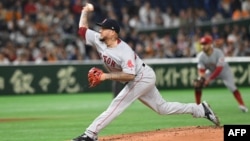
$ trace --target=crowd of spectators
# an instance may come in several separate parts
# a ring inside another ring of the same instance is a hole
[[[83,40],[77,34],[78,28],[78,24],[83,4],[87,2],[93,3],[95,7],[95,12],[89,14],[89,24],[91,29],[98,30],[98,27],[94,24],[101,21],[106,18],[110,18],[118,20],[121,27],[120,37],[131,45],[136,52],[143,58],[168,58],[195,57],[200,50],[199,38],[206,34],[210,34],[214,39],[215,46],[221,48],[224,52],[226,56],[250,56],[250,33],[248,27],[236,25],[230,26],[226,24],[222,30],[215,25],[227,19],[234,20],[250,19],[250,0],[95,0],[91,1],[85,0],[0,0],[0,64],[18,64],[31,61],[37,63],[45,61],[52,62],[67,60],[95,60],[100,58],[92,47],[85,45]],[[160,36],[157,32],[143,33],[137,32],[146,29],[153,29],[158,28],[179,28],[178,32],[175,36],[167,32]],[[199,28],[199,24],[210,22],[214,25],[209,30],[203,31]]]

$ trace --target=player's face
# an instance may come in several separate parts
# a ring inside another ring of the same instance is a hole
[[[209,53],[211,46],[211,44],[204,44],[200,47],[202,47],[203,52],[208,53]]]
[[[104,41],[108,39],[109,38],[110,38],[112,32],[114,32],[114,31],[109,29],[101,28],[99,32],[100,32],[100,41]]]

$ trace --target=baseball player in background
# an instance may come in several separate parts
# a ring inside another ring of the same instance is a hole
[[[216,48],[213,47],[213,40],[211,36],[206,35],[200,39],[200,42],[202,46],[202,51],[197,55],[198,61],[197,65],[199,78],[194,81],[195,95],[196,103],[199,104],[201,103],[202,89],[202,88],[207,86],[211,83],[216,79],[222,79],[224,84],[233,94],[235,98],[239,105],[239,109],[243,111],[244,112],[248,112],[248,108],[245,105],[241,96],[240,92],[236,86],[234,82],[234,77],[232,72],[231,72],[229,64],[225,61],[224,54],[220,49]]]
[[[205,118],[209,120],[215,124],[215,125],[219,125],[219,121],[215,114],[206,102],[204,100],[201,104],[191,103],[185,103],[173,102],[165,101],[159,92],[155,85],[156,77],[153,69],[144,63],[143,63],[142,59],[138,57],[130,46],[119,38],[119,34],[120,28],[118,24],[115,20],[110,19],[106,19],[101,22],[103,23],[97,23],[100,27],[99,33],[88,28],[87,14],[94,10],[93,5],[88,3],[83,7],[79,23],[79,28],[78,32],[85,41],[85,43],[90,45],[96,48],[103,62],[110,71],[107,73],[97,73],[101,74],[100,81],[111,80],[119,81],[124,82],[125,86],[120,92],[112,101],[108,108],[93,121],[87,128],[83,134],[71,140],[74,141],[97,141],[98,133],[117,117],[137,99],[160,115],[185,114],[190,114],[196,118]],[[96,70],[94,68],[94,73]]]

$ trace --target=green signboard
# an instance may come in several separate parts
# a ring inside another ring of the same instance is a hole
[[[159,89],[171,89],[188,88],[192,88],[193,80],[198,77],[197,76],[197,71],[196,64],[165,64],[160,65],[151,65],[154,69],[156,73],[157,79],[156,84]],[[250,63],[245,62],[239,63],[232,63],[234,62],[230,63],[230,66],[234,75],[235,75],[235,84],[238,86],[250,86]],[[224,87],[223,81],[219,79],[215,81],[208,87]]]
[[[63,93],[79,93],[89,91],[105,91],[108,89],[104,86],[108,83],[104,83],[97,89],[91,89],[88,87],[87,72],[93,66],[87,65],[29,65],[25,66],[0,66],[0,95],[9,94],[34,94],[39,93],[37,94],[56,93],[60,94]],[[101,64],[99,67],[102,68]],[[110,88],[111,90],[111,85]]]
[[[111,81],[106,81],[94,88],[89,88],[88,85],[87,74],[89,69],[94,66],[104,69],[101,64],[90,65],[78,64],[66,65],[68,64],[61,64],[59,65],[31,65],[9,66],[0,66],[0,95],[12,95],[35,94],[60,94],[65,93],[69,94],[73,93],[98,92],[111,91]],[[157,79],[156,86],[160,89],[173,89],[188,88],[192,88],[193,79],[197,77],[197,71],[195,63],[172,63],[168,64],[164,63],[159,63],[155,64],[149,64],[155,71]],[[236,85],[241,86],[250,86],[250,63],[246,62],[231,62],[230,65],[233,72],[235,76],[235,81]],[[219,80],[213,83],[210,87],[224,87],[223,81]]]

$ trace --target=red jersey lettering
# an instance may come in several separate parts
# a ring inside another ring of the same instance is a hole
[[[116,66],[116,62],[113,60],[111,60],[113,59],[105,55],[102,55],[102,56],[104,63],[112,67],[115,67]]]

